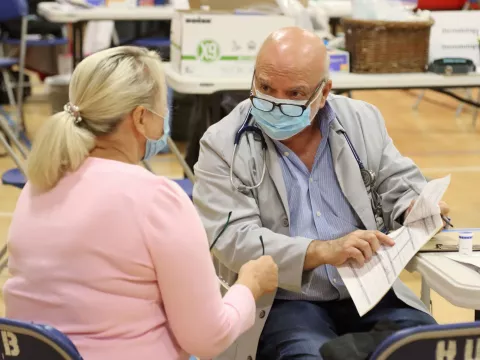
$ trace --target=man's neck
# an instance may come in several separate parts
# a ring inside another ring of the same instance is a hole
[[[280,142],[298,155],[304,152],[308,148],[313,147],[317,148],[322,138],[321,130],[320,130],[318,121],[314,120],[311,125],[306,128],[301,132],[291,138],[285,140]]]
[[[318,148],[322,139],[322,135],[317,121],[314,120],[312,124],[300,133],[293,137],[281,142],[296,154],[299,159],[303,162],[309,171],[312,171],[313,166],[315,161],[315,157],[317,153]]]

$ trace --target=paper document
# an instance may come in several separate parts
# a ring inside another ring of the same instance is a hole
[[[443,223],[438,205],[450,182],[450,176],[431,181],[427,184],[416,201],[414,206],[404,222],[404,226],[388,235],[395,241],[395,246],[388,246],[382,245],[378,252],[367,262],[361,267],[352,261],[338,267],[338,271],[354,302],[360,316],[364,315],[376,305],[388,291],[401,272],[416,253],[443,227]]]
[[[455,261],[472,266],[476,270],[480,272],[480,254],[476,253],[473,254],[468,256],[459,254],[457,253],[453,253],[455,254],[451,254],[445,255],[449,258]]]

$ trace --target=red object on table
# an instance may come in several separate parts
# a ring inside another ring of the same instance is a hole
[[[424,10],[461,10],[466,1],[464,0],[418,0],[418,8]]]

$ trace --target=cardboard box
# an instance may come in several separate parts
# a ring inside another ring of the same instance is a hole
[[[329,68],[330,72],[350,72],[350,65],[349,52],[341,50],[329,50],[328,52],[329,56],[330,64]]]
[[[170,56],[172,65],[179,73],[199,77],[209,78],[214,77],[239,77],[250,76],[253,71],[256,55],[261,45],[270,33],[281,28],[295,25],[295,20],[289,17],[277,15],[236,15],[224,12],[213,12],[187,11],[185,12],[176,12],[172,20],[171,29],[171,51]]]

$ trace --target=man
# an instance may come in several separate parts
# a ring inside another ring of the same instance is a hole
[[[401,156],[388,135],[381,115],[375,107],[363,102],[329,94],[332,84],[328,77],[328,64],[326,50],[321,40],[314,35],[298,28],[286,28],[275,32],[265,41],[257,57],[251,99],[239,104],[234,111],[207,131],[201,141],[201,153],[195,168],[197,180],[194,190],[195,202],[211,241],[221,234],[214,248],[217,271],[225,281],[232,282],[241,265],[264,254],[272,255],[279,267],[279,289],[275,296],[262,298],[257,304],[257,325],[237,341],[237,347],[224,354],[224,359],[321,359],[319,351],[322,344],[343,334],[371,330],[380,320],[389,320],[398,328],[435,323],[419,299],[399,280],[376,307],[360,318],[335,266],[354,260],[361,265],[382,245],[393,246],[393,240],[378,230],[398,228],[426,182],[419,170],[411,160]],[[258,130],[247,132],[240,138],[233,164],[234,140],[246,118],[249,110],[252,116],[247,125],[260,129],[265,139],[263,144]],[[361,180],[368,169],[377,176],[373,186]],[[448,207],[441,203],[442,214],[448,213]],[[267,170],[262,177],[264,163]],[[230,220],[225,222],[230,211]]]

